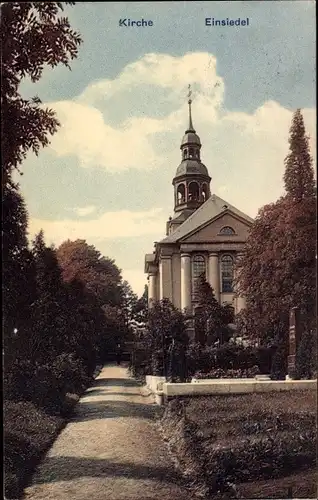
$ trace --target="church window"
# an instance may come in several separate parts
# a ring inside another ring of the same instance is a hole
[[[183,159],[186,159],[187,155],[187,149],[186,147],[183,151]]]
[[[234,264],[233,257],[229,255],[224,255],[221,260],[221,274],[222,288],[222,292],[228,293],[232,293],[233,291]]]
[[[177,203],[178,205],[184,203],[185,201],[185,188],[184,184],[180,184],[177,189]]]
[[[194,255],[192,259],[192,295],[194,300],[198,299],[197,298],[197,288],[199,281],[201,277],[205,278],[206,276],[206,262],[204,256],[200,255]]]
[[[203,184],[202,187],[202,199],[204,203],[207,200],[208,196],[208,188],[206,184]]]
[[[190,148],[189,151],[189,157],[192,158],[193,158],[194,154],[194,152],[193,148]]]
[[[199,185],[195,182],[191,182],[189,185],[188,191],[189,193],[189,201],[195,201],[199,200]]]
[[[230,235],[234,235],[235,233],[234,229],[232,227],[228,226],[224,226],[220,231],[219,235],[220,234]]]

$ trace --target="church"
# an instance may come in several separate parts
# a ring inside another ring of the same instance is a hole
[[[174,214],[166,223],[166,236],[160,241],[156,242],[154,252],[145,255],[145,272],[148,276],[148,307],[155,301],[167,298],[179,309],[191,317],[194,313],[196,305],[196,284],[199,277],[203,275],[213,288],[217,300],[223,305],[231,305],[237,314],[245,305],[244,297],[237,295],[234,288],[235,263],[243,250],[253,219],[211,192],[211,179],[207,167],[201,162],[201,141],[193,126],[191,111],[192,101],[189,94],[189,124],[181,143],[181,162],[172,181],[174,196]]]

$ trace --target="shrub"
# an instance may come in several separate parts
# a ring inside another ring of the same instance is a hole
[[[286,354],[286,348],[285,344],[282,340],[276,348],[272,359],[271,372],[271,379],[274,380],[285,380],[286,376],[287,369]]]
[[[309,379],[313,378],[314,366],[314,341],[312,332],[304,332],[301,338],[300,344],[296,354],[295,373],[295,379]]]
[[[260,373],[258,368],[259,367],[255,366],[247,369],[231,369],[225,370],[221,368],[216,368],[206,373],[200,371],[195,374],[195,378],[200,379],[204,379],[237,378],[253,378]]]
[[[59,417],[47,415],[44,411],[37,408],[30,402],[24,402],[4,401],[4,458],[5,480],[5,492],[6,498],[17,498],[22,492],[26,478],[32,471],[55,438],[63,423],[63,419]]]

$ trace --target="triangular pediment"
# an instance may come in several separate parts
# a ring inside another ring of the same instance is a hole
[[[247,238],[251,222],[239,216],[231,211],[230,209],[226,209],[221,213],[211,219],[200,226],[196,228],[179,240],[181,242],[190,243],[223,242],[245,242]],[[227,229],[229,228],[233,230],[233,234],[227,234],[231,232]]]

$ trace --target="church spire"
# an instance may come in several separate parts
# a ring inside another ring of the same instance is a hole
[[[189,125],[187,131],[186,129],[186,133],[191,132],[195,133],[195,130],[193,126],[192,119],[191,107],[192,101],[191,97],[192,93],[191,86],[189,83],[188,88],[188,93],[187,98],[188,96],[189,115]]]

